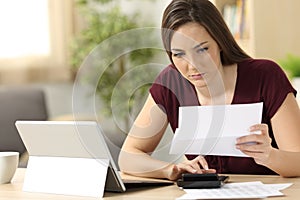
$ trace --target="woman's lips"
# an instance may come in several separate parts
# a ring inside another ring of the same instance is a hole
[[[205,74],[206,73],[200,73],[202,74],[197,74],[189,75],[189,79],[190,78],[194,80],[198,80],[202,79]]]

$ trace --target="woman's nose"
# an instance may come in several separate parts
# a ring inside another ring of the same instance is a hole
[[[199,61],[198,59],[197,61],[197,57],[193,56],[191,56],[187,59],[188,67],[190,70],[193,69],[197,69],[198,71],[202,71],[203,69],[203,67]]]

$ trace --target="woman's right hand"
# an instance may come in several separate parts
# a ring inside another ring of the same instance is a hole
[[[168,179],[173,181],[179,179],[183,173],[191,173],[195,174],[210,173],[216,173],[216,170],[214,169],[209,169],[208,165],[204,157],[200,155],[198,156],[192,160],[188,160],[181,163],[176,164],[171,166],[171,169],[168,175]]]

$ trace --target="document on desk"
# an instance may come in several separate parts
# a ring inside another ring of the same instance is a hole
[[[220,188],[214,189],[185,189],[186,194],[182,195],[181,197],[177,198],[178,200],[187,199],[239,199],[264,198],[274,196],[283,196],[284,194],[278,190],[282,190],[292,185],[291,183],[281,184],[264,184],[259,181],[255,182],[232,183],[226,184]]]
[[[262,103],[244,104],[223,105],[209,106],[198,106],[180,107],[179,110],[178,127],[175,132],[170,149],[170,154],[184,154],[207,155],[215,155],[248,157],[239,150],[235,148],[236,140],[238,137],[250,134],[248,130],[250,126],[261,123],[263,103]]]

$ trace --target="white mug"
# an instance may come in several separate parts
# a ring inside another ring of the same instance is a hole
[[[0,184],[10,183],[13,177],[18,166],[19,160],[19,152],[0,152]]]

